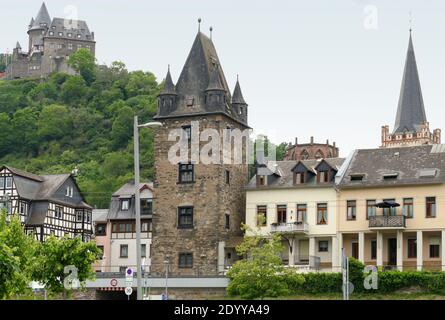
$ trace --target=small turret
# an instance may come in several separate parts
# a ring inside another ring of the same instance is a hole
[[[219,111],[224,110],[226,103],[226,91],[223,86],[220,79],[219,69],[219,65],[217,63],[212,71],[211,70],[210,76],[209,83],[205,91],[206,101],[205,99],[206,106],[208,111]]]
[[[160,115],[167,115],[175,109],[176,105],[176,101],[177,95],[174,83],[173,84],[172,78],[170,72],[170,66],[168,66],[168,71],[164,83],[164,87],[158,97],[158,108]]]
[[[247,124],[248,120],[248,112],[247,108],[248,104],[245,101],[243,97],[239,82],[239,79],[237,75],[237,80],[234,91],[232,97],[232,107],[238,116],[241,120],[243,122]]]
[[[28,29],[31,29],[34,24],[34,22],[35,22],[33,17],[32,17],[28,27]]]

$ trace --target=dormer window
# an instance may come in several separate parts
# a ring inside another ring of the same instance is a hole
[[[49,33],[50,36],[53,36],[54,34],[53,30],[52,32],[51,30]]]
[[[67,35],[68,37],[72,37],[72,33],[68,33]]]
[[[319,171],[317,177],[317,182],[321,183],[325,183],[329,182],[329,171]]]
[[[385,173],[384,175],[383,173],[383,178],[385,181],[388,180],[396,180],[398,176],[398,173]]]
[[[350,180],[353,181],[362,181],[364,177],[364,175],[362,174],[351,174],[350,176]]]
[[[257,186],[265,186],[266,184],[266,176],[262,175],[258,175],[257,178]]]
[[[121,200],[121,210],[124,211],[128,211],[129,209],[129,199],[123,199],[125,200]]]
[[[81,38],[81,34],[77,34],[77,38]]]
[[[58,33],[59,36],[63,36],[63,33],[61,32]]]
[[[69,186],[66,188],[66,194],[64,194],[68,197],[71,197],[72,199],[73,195],[73,187]]]
[[[304,172],[295,172],[294,175],[295,180],[295,184],[304,184],[306,179],[306,173]]]

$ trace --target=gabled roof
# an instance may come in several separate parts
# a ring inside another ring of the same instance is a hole
[[[124,185],[120,188],[114,193],[113,193],[107,218],[110,220],[128,220],[135,219],[135,205],[134,207],[135,197],[134,199],[135,191],[134,182],[129,182]],[[153,194],[153,183],[149,182],[143,182],[139,184],[139,188],[140,192],[144,191],[145,189],[149,189]],[[121,210],[121,199],[129,199],[129,206],[128,210]],[[150,218],[152,215],[145,215],[141,213],[142,218]]]
[[[19,176],[23,177],[40,182],[43,182],[43,178],[42,177],[35,174],[31,173],[18,169],[8,166],[6,166],[2,167],[8,169],[12,173]]]
[[[431,145],[422,146],[391,148],[363,149],[355,150],[352,154],[349,163],[342,174],[338,184],[340,188],[384,187],[401,185],[432,184],[445,183],[445,152],[434,152],[438,149]],[[361,175],[364,177],[359,181],[351,181],[351,175]],[[385,179],[385,177],[389,177],[392,179]]]
[[[53,18],[53,19],[46,33],[45,37],[68,37],[68,33],[71,33],[71,37],[76,40],[83,40],[92,41],[94,40],[92,35],[85,20],[78,20],[59,18]],[[53,36],[50,36],[50,32],[53,32]],[[59,35],[60,32],[63,35]]]
[[[396,118],[394,129],[393,133],[401,133],[405,131],[410,131],[414,132],[417,131],[419,125],[427,121],[424,106],[417,65],[412,40],[411,34],[410,32],[409,43],[406,58],[402,83],[400,93]]]
[[[120,197],[124,196],[133,197],[135,194],[135,187],[134,182],[130,182],[125,184],[115,192],[111,195],[114,197]],[[142,191],[146,188],[148,187],[149,191],[153,191],[153,183],[151,182],[143,182],[139,183],[139,190]]]

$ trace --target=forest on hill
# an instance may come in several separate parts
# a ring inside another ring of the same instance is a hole
[[[80,75],[71,75],[56,73],[45,79],[33,79],[6,81],[0,81],[0,164],[8,165],[39,174],[53,174],[70,172],[77,167],[78,171],[77,181],[88,202],[99,208],[108,208],[111,195],[119,187],[133,178],[133,114],[139,115],[140,122],[149,121],[156,113],[156,99],[161,87],[152,73],[140,71],[128,72],[123,62],[115,62],[108,66],[96,66],[94,59],[86,49],[81,49],[71,56],[70,62]],[[153,179],[153,144],[152,129],[141,130],[140,148],[141,156],[141,180]]]
[[[7,165],[38,174],[47,174],[68,173],[77,168],[76,179],[88,203],[98,208],[108,208],[111,194],[123,184],[133,179],[133,116],[138,115],[141,123],[150,121],[157,111],[157,96],[163,86],[152,73],[140,71],[129,72],[123,62],[114,62],[109,66],[96,66],[94,58],[87,49],[79,49],[69,60],[70,65],[77,71],[78,75],[55,73],[44,79],[28,79],[8,81],[0,81],[0,165]],[[141,181],[152,180],[154,176],[153,133],[151,129],[140,130],[140,145]],[[287,145],[283,143],[277,147],[277,159],[281,159]]]

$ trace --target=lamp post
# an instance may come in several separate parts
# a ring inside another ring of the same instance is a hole
[[[139,125],[137,115],[134,118],[134,160],[135,200],[136,231],[136,242],[137,276],[137,300],[142,300],[142,278],[141,255],[141,226],[140,205],[139,182],[140,178],[139,149],[139,128],[150,127],[161,127],[163,123],[157,122],[151,122]]]
[[[169,264],[169,257],[166,257],[165,261],[164,259],[165,269],[165,294],[167,300],[168,298],[168,280]]]

